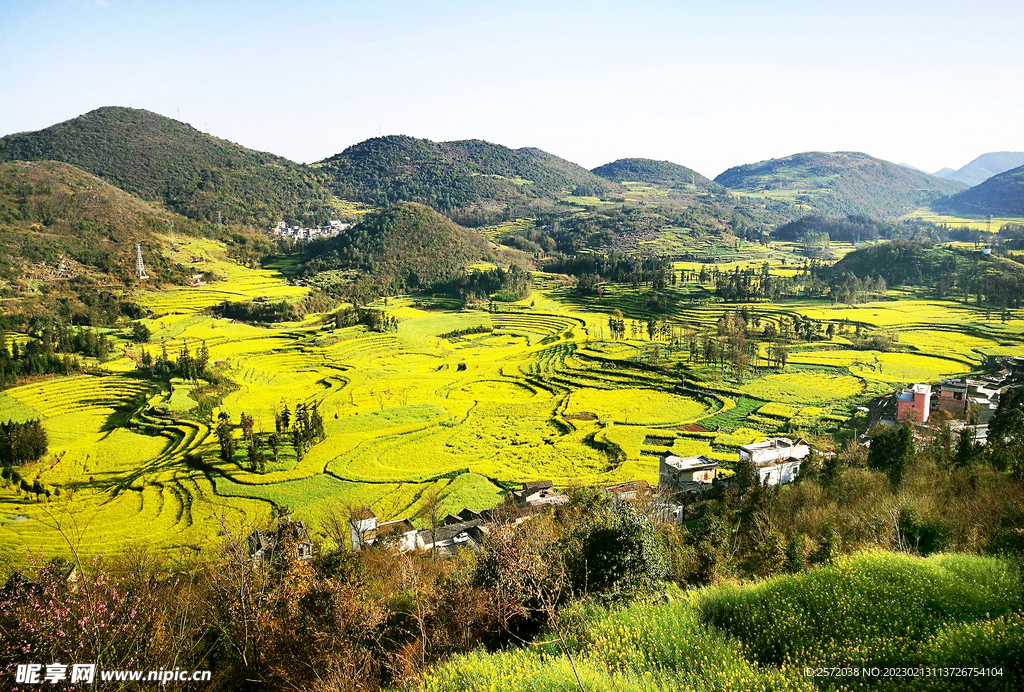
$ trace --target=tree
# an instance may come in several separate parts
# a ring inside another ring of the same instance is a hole
[[[265,456],[254,440],[249,443],[247,456],[250,464],[250,470],[254,472],[258,472],[262,473],[265,469]]]
[[[149,341],[151,337],[151,332],[147,326],[140,322],[133,322],[131,325],[131,333],[130,335],[133,342],[140,343],[144,343]]]
[[[997,409],[989,423],[988,438],[992,447],[993,457],[998,467],[1010,470],[1014,477],[1019,479],[1024,478],[1024,388],[1010,388],[1002,395]]]
[[[741,458],[737,465],[733,479],[733,483],[739,495],[742,495],[754,486],[758,484],[758,474],[751,458],[749,456]]]
[[[46,454],[48,447],[48,434],[38,419],[19,423],[12,421],[0,424],[0,465],[9,466],[15,466],[36,461]]]
[[[639,593],[649,592],[664,579],[668,569],[668,557],[666,547],[652,523],[631,504],[622,503],[608,511],[602,512],[597,522],[592,525],[584,525],[569,542],[578,544],[578,550],[567,550],[570,576],[578,593],[592,592],[617,600],[627,599]]]
[[[872,438],[868,459],[869,467],[886,472],[893,486],[898,486],[902,481],[910,467],[916,459],[916,455],[913,428],[908,422],[901,425],[877,432]]]
[[[980,449],[974,439],[974,434],[969,428],[963,428],[960,432],[956,452],[953,461],[954,466],[961,468],[966,468],[973,464],[979,455]]]
[[[718,513],[709,512],[687,529],[690,543],[695,548],[697,568],[694,575],[697,583],[706,584],[716,582],[722,575],[727,559],[729,542],[731,535],[731,529],[728,520]]]
[[[227,461],[231,461],[234,456],[235,445],[233,434],[233,427],[230,422],[228,414],[222,411],[219,417],[219,421],[216,430],[216,434],[220,449],[220,459]]]

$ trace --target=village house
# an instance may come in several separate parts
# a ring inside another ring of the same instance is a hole
[[[540,480],[542,481],[523,482],[521,489],[512,492],[513,498],[518,504],[533,507],[561,505],[568,502],[568,496],[553,489],[553,483],[549,480]]]
[[[277,528],[271,531],[256,530],[247,537],[246,544],[249,556],[255,566],[275,558],[275,550],[278,545],[285,544],[293,544],[296,552],[295,557],[301,561],[311,560],[313,556],[313,547],[303,521],[293,521],[290,517],[286,516],[280,519]]]
[[[896,393],[897,411],[897,421],[909,420],[914,422],[927,423],[930,416],[932,389],[930,384],[915,384],[912,388],[902,390]]]
[[[419,547],[417,539],[417,530],[408,519],[399,519],[379,524],[377,518],[367,507],[354,511],[350,517],[350,543],[353,551],[357,551],[367,548],[379,540],[393,541],[396,549],[402,553],[415,550]]]
[[[689,490],[704,484],[711,484],[715,479],[719,465],[719,463],[703,455],[698,456],[682,457],[675,455],[664,455],[659,464],[659,477],[658,484],[659,488],[683,490]]]
[[[477,552],[481,547],[487,535],[487,529],[480,518],[467,521],[442,525],[436,528],[420,531],[417,536],[417,544],[422,550],[435,551],[438,555],[449,556],[460,550],[469,548]]]
[[[750,460],[757,470],[759,483],[773,485],[785,484],[793,481],[799,472],[802,461],[808,457],[811,450],[809,445],[802,438],[794,443],[790,438],[774,437],[757,443],[741,446],[739,454],[741,461]]]
[[[1008,375],[1015,380],[1024,381],[1024,357],[1020,356],[1014,356],[1007,359],[1004,363]]]
[[[630,502],[649,497],[653,494],[653,489],[646,480],[634,480],[610,486],[607,486],[603,489],[612,496],[613,503],[622,502]]]
[[[605,487],[604,491],[611,496],[612,506],[617,506],[623,503],[643,503],[645,513],[655,522],[661,524],[681,524],[687,512],[683,505],[674,500],[675,490],[668,493],[659,492],[659,488],[653,487],[645,480],[636,480]],[[692,490],[695,495],[701,495],[702,493]]]
[[[997,409],[1000,393],[999,387],[988,381],[963,378],[942,380],[937,388],[937,396],[935,402],[937,406],[955,418],[967,419],[973,416],[979,423],[987,423]]]

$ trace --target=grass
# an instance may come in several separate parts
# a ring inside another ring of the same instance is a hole
[[[591,605],[576,606],[560,615],[571,655],[585,690],[793,690],[1016,690],[1024,683],[1024,632],[1020,610],[1022,591],[1018,574],[1001,560],[965,555],[942,555],[925,558],[871,551],[847,557],[798,575],[777,577],[763,582],[683,592],[668,590],[661,603],[638,603],[612,611]],[[479,652],[457,657],[427,670],[406,690],[506,692],[579,689],[568,657],[553,642],[488,654]],[[849,676],[824,679],[804,676],[804,667],[893,667],[944,666],[1001,667],[1002,676],[977,678]]]

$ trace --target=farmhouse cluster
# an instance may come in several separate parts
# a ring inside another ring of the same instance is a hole
[[[478,512],[467,508],[456,514],[448,514],[429,528],[417,529],[409,518],[401,518],[383,522],[367,507],[352,511],[349,520],[350,546],[353,551],[360,551],[376,544],[400,552],[425,551],[447,556],[466,549],[478,551],[484,543],[493,524],[518,524],[529,520],[536,514],[570,502],[568,494],[555,488],[550,480],[522,482],[521,487],[509,493],[508,501],[495,508]],[[660,459],[658,484],[655,488],[642,479],[603,487],[599,490],[614,503],[644,504],[646,513],[662,523],[680,524],[688,518],[688,505],[695,501],[719,495],[731,482],[732,474],[719,468],[719,462],[702,455],[686,457],[668,454]],[[751,461],[759,484],[782,485],[793,481],[799,473],[800,465],[811,453],[811,447],[803,440],[775,437],[740,448],[740,459]],[[278,530],[299,533],[299,559],[311,559],[311,545],[302,523],[284,519]],[[250,553],[255,561],[262,560],[266,546],[276,543],[274,535],[258,532],[250,538]]]
[[[926,425],[934,421],[936,413],[941,410],[943,419],[949,419],[954,430],[969,427],[974,431],[976,441],[983,443],[987,440],[988,423],[998,408],[1001,396],[1009,389],[1024,386],[1024,357],[1017,356],[1004,359],[997,374],[974,378],[948,378],[935,383],[918,383],[898,391],[878,403],[878,423],[893,424],[908,421],[917,424]]]
[[[312,227],[289,226],[285,221],[281,221],[269,230],[270,235],[276,236],[295,241],[306,241],[327,238],[335,236],[352,225],[338,220],[330,220],[327,225]]]

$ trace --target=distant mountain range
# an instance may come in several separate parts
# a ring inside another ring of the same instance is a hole
[[[946,168],[936,171],[934,175],[946,179],[959,181],[971,186],[977,185],[996,175],[1024,165],[1024,152],[991,152],[979,156],[966,165],[959,169]]]
[[[941,209],[964,215],[981,215],[1024,216],[1024,165],[1016,168],[1000,173],[969,189],[940,202],[936,206]]]
[[[1011,153],[986,154],[946,179],[856,152],[809,152],[731,168],[712,181],[680,163],[639,158],[622,158],[590,170],[537,148],[514,149],[480,140],[440,142],[400,135],[371,138],[312,165],[305,165],[205,134],[186,124],[145,110],[107,106],[36,132],[12,134],[0,139],[0,161],[60,161],[77,167],[151,203],[194,220],[209,222],[217,219],[264,228],[280,220],[313,225],[339,215],[338,200],[359,201],[378,207],[404,201],[424,204],[464,224],[475,225],[516,217],[564,211],[566,198],[603,198],[606,203],[629,203],[623,183],[639,183],[676,190],[683,195],[649,197],[646,202],[683,207],[721,229],[765,228],[812,213],[835,217],[853,214],[891,220],[930,203],[949,209],[994,209],[1003,214],[1017,208],[1015,179],[1005,178],[973,194],[962,193],[968,185],[956,179],[972,172],[984,176],[1024,155]],[[689,191],[720,193],[710,198],[687,198]],[[696,220],[679,218],[684,227],[694,227]]]
[[[737,192],[789,199],[804,208],[828,215],[862,214],[882,218],[894,218],[965,188],[963,183],[943,179],[858,152],[807,152],[786,157],[730,168],[715,178],[715,182]]]

